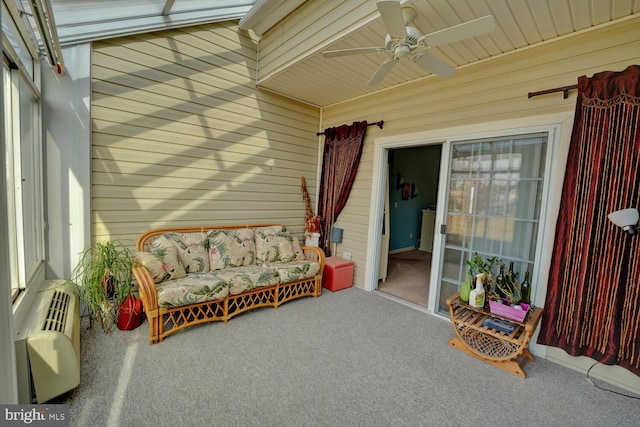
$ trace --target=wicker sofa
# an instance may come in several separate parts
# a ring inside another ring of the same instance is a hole
[[[290,235],[285,226],[274,224],[167,228],[149,230],[138,238],[133,272],[139,286],[139,292],[149,324],[150,344],[161,342],[166,336],[195,324],[214,321],[226,321],[241,313],[258,307],[271,306],[276,308],[284,302],[307,296],[317,297],[321,295],[325,255],[321,249],[314,247],[300,247],[297,237]]]

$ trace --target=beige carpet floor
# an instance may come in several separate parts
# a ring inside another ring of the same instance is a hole
[[[391,254],[390,253],[388,266],[387,277],[384,282],[380,281],[378,285],[378,290],[405,300],[414,304],[426,307],[428,303],[429,287],[431,264],[431,253],[417,250],[414,250]]]
[[[640,408],[637,400],[598,389],[587,382],[584,374],[540,358],[525,366],[526,381],[449,346],[447,341],[454,336],[451,325],[427,314],[354,287],[335,292],[323,292],[320,298],[305,298],[284,304],[277,309],[261,308],[236,316],[227,323],[217,322],[193,326],[168,337],[160,344],[148,345],[149,322],[132,331],[115,331],[108,336],[96,325],[89,331],[84,320],[81,329],[81,382],[79,387],[53,402],[69,404],[69,426],[74,427],[254,427],[455,427],[459,426],[526,427],[638,427]],[[593,383],[611,388],[594,378]],[[34,423],[28,427],[40,427],[43,423]]]

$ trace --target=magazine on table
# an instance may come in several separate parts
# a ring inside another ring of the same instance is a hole
[[[482,323],[482,327],[483,326],[494,329],[506,333],[511,333],[515,329],[516,325],[512,323],[505,320],[489,317]]]

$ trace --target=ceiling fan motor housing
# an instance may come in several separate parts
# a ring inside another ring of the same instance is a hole
[[[406,29],[407,35],[406,39],[407,43],[413,46],[415,46],[423,35],[419,29],[413,26],[407,26]]]
[[[407,25],[412,22],[415,19],[416,15],[416,11],[414,8],[410,7],[402,7],[401,10],[403,17],[403,18],[405,25]]]
[[[390,35],[386,35],[385,40],[385,49],[389,51],[393,51],[396,47],[401,46],[409,46],[412,50],[416,47],[420,39],[423,35],[420,30],[415,27],[411,26],[406,26],[406,34],[407,34],[405,39],[392,39]]]

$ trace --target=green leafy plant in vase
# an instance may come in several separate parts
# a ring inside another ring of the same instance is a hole
[[[485,292],[489,292],[492,286],[494,279],[494,273],[493,271],[496,260],[496,256],[489,258],[483,258],[476,252],[471,258],[465,261],[467,268],[467,275],[466,279],[462,284],[460,288],[460,301],[468,302],[470,290],[474,288],[477,275],[482,273],[483,277],[483,283],[485,288]]]
[[[132,268],[134,259],[130,249],[121,242],[117,240],[98,243],[82,252],[78,263],[72,272],[70,281],[75,284],[80,298],[89,312],[91,319],[99,320],[105,332],[110,332],[115,324],[122,303],[127,297],[131,297],[132,291]]]

